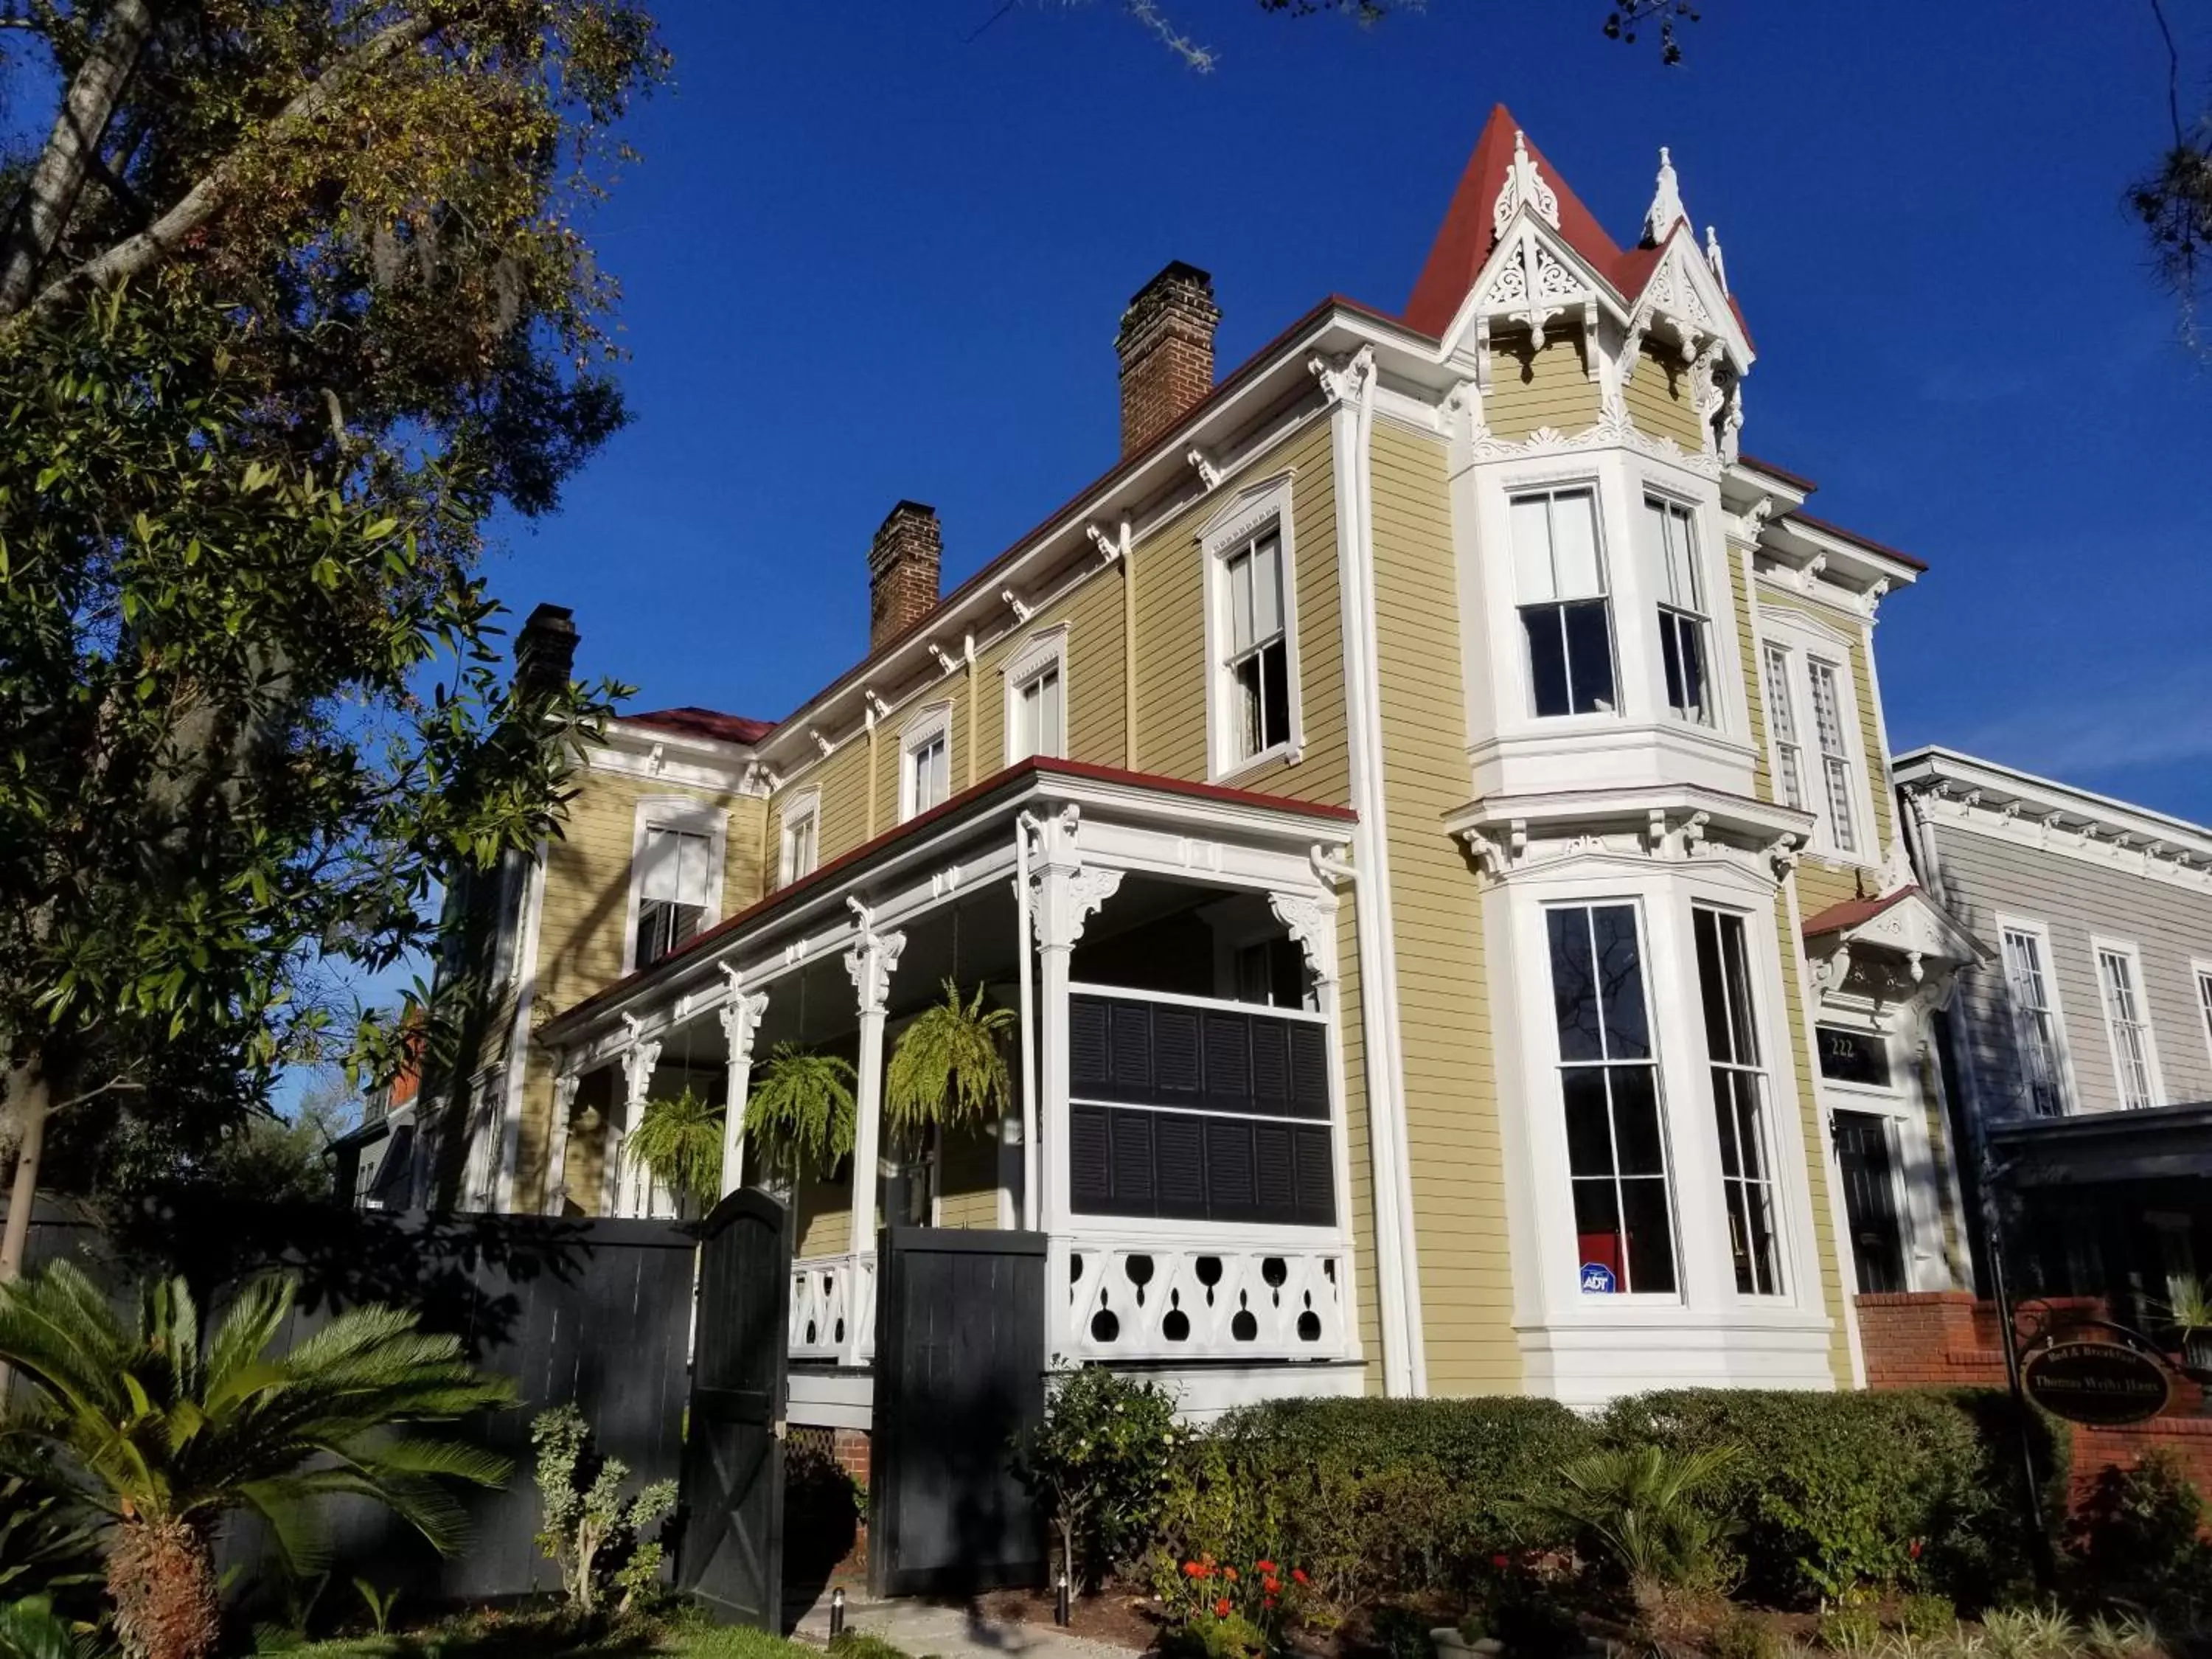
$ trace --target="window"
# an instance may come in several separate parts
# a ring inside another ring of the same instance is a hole
[[[697,933],[709,907],[712,880],[714,837],[703,832],[648,824],[639,856],[640,881],[633,966],[642,969],[672,952]]]
[[[1511,503],[1511,531],[1520,612],[1529,653],[1533,711],[1538,717],[1613,711],[1617,706],[1612,640],[1594,494],[1583,488],[1514,498]]]
[[[1784,647],[1768,644],[1763,653],[1770,727],[1773,742],[1777,793],[1785,805],[1803,811],[1805,805],[1801,756],[1791,686],[1790,653]]]
[[[1776,1226],[1776,1186],[1768,1135],[1765,1079],[1756,1028],[1746,927],[1742,916],[1699,908],[1694,917],[1696,948],[1722,1166],[1723,1187],[1737,1290],[1746,1295],[1775,1295],[1781,1291]]]
[[[928,811],[947,799],[951,793],[950,749],[950,704],[940,703],[929,708],[908,725],[902,735],[901,783],[901,819],[908,819]]]
[[[1648,1016],[1636,908],[1626,903],[1553,908],[1547,916],[1581,1288],[1583,1293],[1674,1293],[1677,1284],[1662,1108]]]
[[[2200,964],[2195,968],[2195,978],[2200,1005],[2200,1012],[2205,1028],[2208,1043],[2212,1045],[2212,969]]]
[[[818,796],[810,793],[786,806],[782,813],[779,885],[787,885],[811,873],[818,865]]]
[[[1826,1079],[1886,1090],[1892,1086],[1892,1073],[1885,1039],[1875,1032],[1822,1024],[1815,1028],[1820,1075]]]
[[[2121,1103],[2128,1109],[2152,1106],[2158,1094],[2155,1053],[2150,1024],[2139,988],[2139,965],[2132,947],[2100,945],[2096,950],[2099,973]]]
[[[1223,562],[1229,621],[1224,665],[1230,691],[1228,732],[1230,763],[1234,766],[1292,742],[1288,635],[1281,543],[1278,530],[1272,527],[1227,555]]]
[[[2067,1111],[2057,1020],[2046,969],[2043,937],[2035,930],[2018,926],[2003,926],[2001,937],[2002,961],[2014,1026],[2015,1044],[2027,1106],[2038,1115],[2056,1116]]]
[[[1833,845],[1838,851],[1849,854],[1857,851],[1857,836],[1854,821],[1850,757],[1845,744],[1836,665],[1817,658],[1808,658],[1808,673],[1824,781],[1826,817]]]
[[[1645,498],[1647,525],[1656,569],[1656,587],[1668,708],[1680,718],[1710,725],[1713,719],[1707,671],[1706,620],[1698,574],[1693,514],[1687,506],[1655,497]]]

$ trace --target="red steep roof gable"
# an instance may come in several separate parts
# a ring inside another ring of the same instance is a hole
[[[1526,151],[1557,197],[1561,236],[1595,268],[1612,282],[1625,256],[1501,102],[1492,108],[1403,313],[1407,324],[1439,337],[1449,325],[1495,244],[1493,218],[1496,204],[1513,161],[1515,133],[1521,132]]]
[[[684,735],[738,744],[754,744],[773,729],[773,723],[694,706],[684,706],[618,717],[627,723],[650,726]]]

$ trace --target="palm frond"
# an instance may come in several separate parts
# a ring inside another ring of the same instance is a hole
[[[778,1044],[752,1084],[744,1110],[744,1129],[765,1166],[788,1174],[810,1170],[825,1173],[852,1152],[855,1122],[854,1068],[844,1060],[787,1042]]]
[[[265,1353],[293,1307],[297,1286],[289,1279],[274,1276],[255,1281],[241,1293],[209,1344],[204,1389],[211,1401],[228,1394],[234,1376]]]
[[[38,1273],[0,1286],[0,1359],[32,1379],[72,1412],[87,1412],[101,1418],[119,1417],[126,1407],[120,1380],[121,1360],[137,1346],[101,1294],[82,1273],[66,1261],[56,1261]]]
[[[884,1111],[886,1126],[895,1133],[912,1137],[932,1127],[952,1128],[993,1121],[1005,1113],[1012,1099],[1012,1078],[1003,1054],[1003,1041],[1017,1020],[1012,1010],[984,1007],[987,988],[980,985],[964,1003],[957,984],[948,979],[943,984],[945,1000],[924,1011],[900,1035],[886,1072]]]
[[[649,1101],[626,1143],[626,1152],[641,1162],[660,1184],[701,1204],[709,1204],[720,1194],[725,1116],[722,1108],[710,1104],[687,1085],[677,1096]]]
[[[53,1611],[51,1602],[44,1597],[27,1597],[0,1604],[0,1659],[91,1659],[99,1650],[96,1640],[77,1631]]]

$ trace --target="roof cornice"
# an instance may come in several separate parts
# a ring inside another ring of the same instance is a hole
[[[2184,859],[2201,867],[2212,867],[2212,829],[1932,744],[1893,757],[1891,768],[1898,787],[1908,794],[1937,795],[1997,823],[2022,821],[2065,830],[2114,848],[2163,854],[2177,861]]]

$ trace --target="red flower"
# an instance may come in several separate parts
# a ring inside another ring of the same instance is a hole
[[[1230,1615],[1232,1610],[1232,1605],[1228,1598],[1224,1597],[1216,1601],[1214,1610],[1217,1617],[1225,1619]]]
[[[1193,1579],[1202,1578],[1206,1574],[1206,1568],[1197,1561],[1186,1562],[1182,1570],[1185,1576]]]
[[[1909,1546],[1908,1553],[1911,1559],[1917,1561],[1921,1556],[1923,1547],[1923,1541],[1915,1538]]]
[[[1271,1595],[1264,1598],[1263,1605],[1267,1608],[1272,1609],[1276,1606],[1276,1598]]]
[[[1503,1552],[1493,1554],[1492,1564],[1494,1568],[1503,1571],[1510,1567],[1510,1558]]]
[[[1276,1564],[1271,1560],[1261,1559],[1255,1563],[1255,1570],[1264,1574],[1274,1574],[1277,1571]]]
[[[1308,1576],[1303,1569],[1297,1568],[1292,1568],[1291,1576],[1294,1582],[1302,1586],[1308,1584],[1310,1581]]]
[[[1279,1593],[1281,1581],[1272,1573],[1262,1580],[1262,1590],[1267,1595],[1272,1597]]]
[[[1233,1567],[1227,1567],[1223,1570],[1224,1575],[1227,1581],[1232,1583],[1237,1582],[1239,1575],[1237,1570]]]

